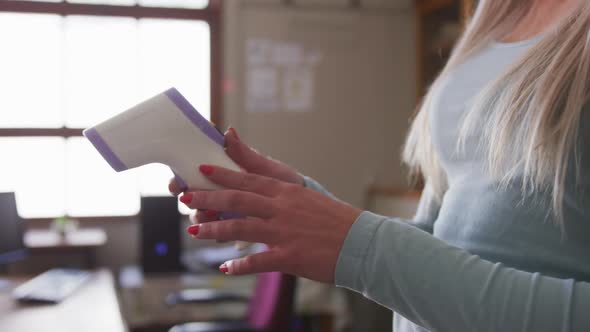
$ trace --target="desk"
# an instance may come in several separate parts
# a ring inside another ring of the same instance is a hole
[[[167,330],[167,328],[177,324],[194,321],[229,320],[236,320],[245,318],[247,310],[247,303],[242,302],[210,304],[181,304],[169,307],[164,300],[171,292],[189,288],[213,288],[225,290],[249,297],[254,290],[255,276],[230,277],[221,274],[211,275],[171,274],[161,275],[144,275],[136,268],[126,268],[121,273],[120,278],[123,284],[120,291],[121,297],[122,310],[130,329],[136,331]],[[135,279],[131,284],[121,279]],[[134,275],[130,278],[124,276],[125,273]]]
[[[252,296],[256,282],[256,276],[226,276],[221,274],[205,275],[176,274],[158,275],[144,275],[139,267],[125,267],[119,276],[122,311],[131,331],[166,331],[170,327],[177,324],[194,321],[229,320],[245,319],[247,312],[247,303],[242,302],[214,304],[181,304],[170,307],[166,305],[164,299],[172,292],[189,288],[209,288],[220,289],[246,296]],[[302,318],[305,331],[332,331],[332,325],[344,326],[346,322],[340,320],[349,317],[346,306],[344,295],[341,290],[305,279],[299,279],[295,302],[297,315]]]
[[[13,332],[46,332],[50,331],[69,332],[123,332],[127,331],[121,315],[114,285],[112,274],[106,270],[101,270],[96,272],[83,286],[61,303],[56,305],[20,305],[11,299],[10,291],[0,291],[0,331]],[[15,287],[29,278],[12,278]]]
[[[51,230],[30,230],[25,233],[24,238],[25,245],[32,254],[63,253],[79,253],[83,254],[86,260],[86,264],[89,269],[95,267],[95,250],[100,247],[106,244],[107,240],[107,236],[105,231],[99,228],[85,228],[71,231],[66,234],[64,238],[55,231]]]

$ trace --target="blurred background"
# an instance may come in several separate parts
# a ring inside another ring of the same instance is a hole
[[[185,234],[189,212],[168,194],[167,185],[172,173],[164,165],[152,165],[116,174],[82,135],[81,131],[173,86],[222,131],[232,125],[246,143],[320,181],[338,197],[358,207],[386,215],[411,218],[420,195],[420,186],[410,187],[399,154],[416,105],[445,62],[474,4],[467,0],[63,0],[0,1],[0,279],[0,331],[169,331],[326,331],[391,331],[391,312],[352,293],[316,283],[277,274],[229,278],[216,271],[217,264],[240,254],[230,245],[192,241]],[[205,326],[188,322],[217,322]]]

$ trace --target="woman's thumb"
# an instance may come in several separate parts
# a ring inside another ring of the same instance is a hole
[[[266,158],[259,154],[244,143],[242,142],[234,128],[230,127],[225,134],[226,146],[226,152],[232,160],[249,172],[255,172],[260,171],[260,168],[264,168],[266,162],[268,162]]]

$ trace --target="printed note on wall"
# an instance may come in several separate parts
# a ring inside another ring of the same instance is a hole
[[[246,99],[246,109],[250,112],[274,112],[278,111],[299,112],[311,111],[314,107],[316,69],[322,58],[321,53],[317,50],[307,49],[300,43],[285,41],[276,41],[268,39],[251,39],[246,42]]]
[[[254,112],[267,111],[275,111],[279,106],[279,96],[278,85],[279,81],[278,76],[279,73],[277,69],[267,66],[255,66],[248,69],[246,75],[246,95],[247,109]]]
[[[313,71],[308,67],[306,68],[285,70],[283,78],[283,104],[285,111],[292,111],[296,112],[309,111],[313,108],[314,86]]]

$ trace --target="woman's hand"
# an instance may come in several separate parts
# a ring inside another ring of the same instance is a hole
[[[220,268],[225,273],[236,275],[274,271],[278,271],[333,284],[336,262],[341,248],[350,228],[362,211],[297,184],[283,182],[266,176],[237,172],[214,166],[202,165],[199,170],[212,181],[226,188],[225,190],[187,192],[179,199],[193,209],[237,212],[250,218],[219,221],[193,225],[187,230],[197,239],[213,239],[221,241],[241,241],[263,243],[270,247],[267,251],[224,263]]]
[[[303,186],[303,178],[291,167],[261,154],[241,141],[234,128],[230,128],[226,132],[224,136],[226,144],[226,152],[230,158],[247,172],[273,178],[284,182],[296,184]],[[199,211],[194,215],[191,216],[191,222],[198,223],[212,221],[218,219],[218,212],[210,210],[208,211]],[[178,196],[181,192],[180,186],[172,179],[169,185],[169,190],[174,196]]]

